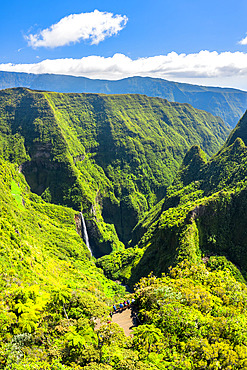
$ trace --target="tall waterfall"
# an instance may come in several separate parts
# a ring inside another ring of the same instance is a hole
[[[82,236],[85,243],[92,257],[92,251],[90,246],[89,239],[87,231],[87,229],[84,217],[81,211],[80,214],[82,224],[83,234]]]

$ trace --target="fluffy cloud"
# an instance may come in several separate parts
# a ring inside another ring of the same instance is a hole
[[[106,12],[101,12],[97,10],[90,13],[72,14],[63,18],[57,23],[48,28],[45,29],[36,34],[31,34],[26,36],[29,46],[34,48],[41,47],[46,47],[55,48],[55,47],[67,45],[78,42],[82,40],[90,40],[92,44],[97,44],[106,38],[117,34],[126,24],[128,20],[127,16],[116,15]]]
[[[200,51],[199,53],[191,54],[177,54],[175,51],[165,55],[143,58],[134,60],[122,54],[116,54],[111,57],[90,56],[79,59],[68,59],[44,60],[38,63],[30,64],[0,64],[0,70],[33,73],[50,73],[89,77],[90,78],[113,79],[119,79],[132,76],[146,76],[194,83],[211,84],[217,84],[221,86],[232,86],[247,89],[247,84],[246,80],[247,74],[247,54],[242,52],[225,52],[221,53],[205,51]]]

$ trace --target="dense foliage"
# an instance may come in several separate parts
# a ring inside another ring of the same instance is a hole
[[[91,260],[88,250],[77,232],[74,218],[77,212],[72,209],[47,203],[36,195],[31,193],[23,175],[18,172],[18,167],[0,159],[0,256],[1,265],[0,274],[0,333],[1,337],[0,352],[0,368],[15,369],[37,368],[31,363],[42,363],[43,368],[54,362],[53,369],[63,368],[61,364],[73,362],[73,358],[79,356],[80,351],[86,341],[98,344],[98,338],[94,330],[96,317],[103,320],[109,316],[109,306],[117,299],[123,296],[124,290],[121,286],[105,278],[101,270],[97,269]],[[82,359],[83,364],[90,360]],[[23,360],[25,365],[19,365]],[[86,358],[91,355],[85,353]]]
[[[222,141],[226,130],[220,121],[187,105],[172,104],[163,100],[137,96],[117,96],[32,92],[25,89],[3,91],[0,95],[0,334],[0,369],[13,370],[88,370],[243,369],[247,367],[246,326],[247,290],[246,213],[247,195],[246,186],[247,150],[245,136],[247,122],[245,115],[221,150],[207,162],[207,156],[213,153]],[[128,338],[120,326],[108,319],[112,305],[132,297],[136,298],[134,308],[138,314],[139,324]],[[99,255],[106,254],[95,262],[83,241],[78,221],[80,211],[84,212],[91,241]],[[198,146],[194,146],[188,151],[172,184],[168,187],[185,150],[198,139],[206,154]],[[134,289],[134,294],[126,293],[124,287],[111,280],[120,280]],[[127,248],[119,241],[114,224],[120,236],[130,241]],[[217,139],[217,143],[209,144],[212,139]],[[157,203],[164,191],[165,197]],[[40,195],[31,192],[30,187]]]
[[[210,270],[203,263],[194,264],[185,260],[160,279],[153,276],[141,279],[137,286],[136,295],[141,317],[145,324],[137,328],[133,340],[134,347],[140,349],[140,356],[155,363],[158,369],[244,369],[247,365],[247,351],[246,342],[247,338],[246,323],[246,296],[247,292],[246,285],[235,280],[228,268]],[[211,266],[217,263],[217,257],[211,257]]]
[[[202,111],[197,110],[186,104],[171,103],[162,99],[136,95],[65,94],[37,92],[22,88],[0,91],[0,152],[6,159],[19,163],[32,190],[48,201],[69,206],[79,210],[83,209],[89,229],[94,253],[97,257],[122,248],[112,224],[113,223],[122,242],[128,242],[131,230],[147,210],[164,196],[165,189],[172,181],[184,155],[191,145],[199,143],[208,155],[215,153],[225,140],[228,130],[221,119]]]
[[[123,289],[105,278],[101,271],[97,269],[90,260],[87,249],[75,229],[74,216],[76,212],[71,209],[50,204],[30,192],[23,176],[17,172],[19,168],[1,159],[0,190],[1,222],[0,325],[1,342],[0,347],[0,368],[8,370],[42,370],[66,370],[75,369],[79,370],[176,369],[242,369],[246,367],[246,313],[247,289],[243,279],[236,268],[224,258],[211,257],[206,264],[183,261],[167,275],[157,278],[152,275],[139,281],[135,289],[135,302],[142,324],[134,329],[132,336],[127,338],[120,327],[113,323],[103,324],[95,329],[96,317],[106,323],[111,305],[123,297]]]
[[[137,282],[142,276],[146,276],[152,271],[159,275],[186,258],[196,263],[203,258],[207,258],[213,255],[225,256],[232,262],[239,267],[244,277],[247,278],[246,229],[247,184],[246,180],[247,156],[247,147],[241,138],[234,139],[237,133],[245,139],[246,119],[246,114],[230,136],[225,146],[207,162],[204,154],[199,147],[195,146],[187,153],[172,185],[166,190],[166,197],[149,212],[144,217],[136,226],[132,232],[132,240],[131,245],[137,245],[134,257],[130,249],[101,258],[97,263],[105,270],[108,276],[115,276],[117,271],[119,279],[130,284]],[[130,263],[127,270],[123,262],[129,259]],[[117,256],[118,264],[114,265],[113,261]]]

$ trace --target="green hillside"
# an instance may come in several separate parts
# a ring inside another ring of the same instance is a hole
[[[236,123],[245,111],[247,104],[247,92],[236,89],[194,85],[185,83],[180,83],[157,78],[143,77],[136,76],[127,78],[120,80],[102,80],[63,75],[47,74],[32,74],[0,71],[0,89],[19,87],[25,87],[37,90],[53,91],[67,93],[92,93],[115,94],[144,94],[151,97],[158,97],[166,99],[173,102],[188,103],[197,109],[201,109],[221,118],[232,127],[235,127]]]
[[[224,256],[238,267],[235,273],[239,275],[238,268],[246,279],[247,275],[246,230],[245,226],[247,221],[246,217],[247,157],[247,148],[244,142],[245,137],[246,123],[245,115],[231,134],[225,146],[207,162],[205,155],[198,146],[193,146],[186,155],[174,182],[167,190],[166,197],[151,210],[139,223],[132,232],[132,247],[137,243],[138,248],[134,247],[135,253],[130,250],[103,257],[98,261],[98,265],[104,268],[108,276],[117,276],[130,283],[136,282],[141,277],[153,271],[159,275],[178,263],[186,259],[197,264],[203,257],[206,262],[211,255]],[[117,271],[112,263],[116,254],[120,268]],[[243,140],[238,137],[233,141],[236,135],[242,133]]]
[[[199,144],[209,156],[216,152],[225,140],[228,130],[222,120],[202,111],[197,110],[186,104],[170,103],[164,99],[135,95],[65,94],[32,91],[21,88],[0,91],[0,151],[4,158],[19,164],[32,190],[46,200],[58,204],[63,204],[79,211],[83,209],[91,238],[94,255],[99,256],[123,248],[116,235],[115,228],[121,241],[127,244],[132,229],[146,211],[164,196],[166,187],[171,183],[186,151],[194,144]]]
[[[246,212],[246,172],[247,148],[245,144],[245,116],[223,145],[228,130],[221,120],[189,106],[137,95],[115,96],[84,94],[65,94],[36,92],[25,89],[14,89],[0,92],[0,259],[1,263],[0,284],[0,370],[160,370],[243,369],[247,367],[246,332],[247,295]],[[131,336],[126,337],[121,327],[110,320],[109,313],[113,304],[134,297],[140,325],[133,329]],[[84,213],[92,251],[100,259],[94,260],[84,242],[80,211]],[[119,280],[134,287],[134,294],[127,293],[124,287],[111,280]],[[126,250],[117,236],[128,243]]]
[[[94,336],[94,326],[95,318],[107,317],[109,313],[109,304],[123,294],[123,288],[105,278],[102,272],[92,262],[87,248],[76,230],[75,217],[78,213],[72,209],[47,203],[35,194],[31,193],[23,175],[18,172],[18,167],[0,159],[0,256],[1,264],[0,283],[1,287],[0,300],[0,331],[1,335],[0,354],[0,368],[12,368],[27,357],[32,361],[43,362],[44,367],[47,361],[57,361],[61,356],[62,351],[67,351],[74,336],[81,335],[86,330],[88,335]],[[71,362],[73,357],[64,356],[64,361]]]
[[[242,277],[236,268],[225,259],[212,257],[208,260],[207,267],[201,262],[183,261],[166,275],[159,279],[152,275],[139,281],[135,290],[135,303],[142,324],[135,328],[131,337],[126,337],[123,331],[117,324],[108,323],[110,307],[121,299],[127,299],[121,286],[106,279],[101,270],[97,269],[90,259],[87,248],[76,231],[75,217],[78,213],[72,209],[47,203],[38,196],[31,193],[23,175],[19,173],[17,166],[0,159],[0,252],[1,266],[0,283],[1,287],[0,300],[0,368],[4,370],[136,370],[163,370],[171,368],[196,370],[216,367],[242,369],[247,366],[246,333],[246,314],[247,290]],[[103,325],[95,330],[96,319],[101,319]]]

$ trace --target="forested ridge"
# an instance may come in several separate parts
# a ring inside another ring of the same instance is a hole
[[[244,369],[247,365],[246,329],[247,275],[246,234],[246,135],[247,119],[245,114],[227,140],[229,130],[220,119],[187,104],[171,103],[162,99],[136,95],[68,94],[50,93],[19,88],[0,91],[0,256],[1,261],[0,324],[0,369],[82,369],[86,370],[121,369]],[[127,338],[122,328],[111,321],[112,306],[131,299],[139,318],[139,324]],[[88,234],[92,258],[83,238],[82,214]],[[126,290],[120,283],[128,285]]]
[[[224,88],[196,85],[171,81],[159,78],[143,77],[137,76],[126,78],[119,80],[107,80],[91,79],[84,77],[78,77],[66,75],[50,74],[37,74],[0,71],[0,89],[19,87],[24,87],[36,90],[42,90],[66,93],[92,93],[115,94],[144,94],[150,97],[158,97],[166,99],[172,102],[188,103],[198,109],[202,109],[214,115],[222,118],[222,119],[233,128],[246,109],[247,103],[247,95],[246,91],[230,88]]]
[[[246,221],[246,147],[245,143],[246,113],[231,134],[226,143],[219,152],[207,161],[205,154],[198,146],[193,146],[187,153],[172,185],[167,188],[166,196],[145,215],[132,231],[132,239],[129,244],[135,247],[135,253],[130,249],[107,256],[101,258],[97,263],[107,271],[109,277],[112,273],[118,279],[121,275],[121,268],[114,270],[114,266],[111,267],[111,261],[116,257],[124,271],[125,261],[128,260],[128,273],[122,273],[122,280],[134,283],[142,276],[153,271],[157,274],[168,271],[169,267],[185,259],[196,262],[204,258],[208,258],[212,255],[223,255],[237,266],[245,278],[247,269],[245,225]],[[237,132],[240,137],[235,138]]]
[[[194,144],[200,144],[209,157],[216,152],[224,142],[229,131],[221,119],[205,112],[197,110],[186,104],[171,103],[163,99],[134,95],[70,94],[64,94],[40,92],[20,88],[0,91],[0,115],[1,123],[0,152],[5,158],[20,164],[31,189],[46,200],[58,204],[63,204],[84,212],[93,238],[92,243],[96,257],[122,247],[116,239],[116,233],[109,224],[114,224],[121,242],[128,243],[131,230],[149,208],[163,197],[167,186],[171,183],[186,151]]]

